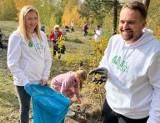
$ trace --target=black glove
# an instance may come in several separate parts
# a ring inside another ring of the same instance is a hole
[[[106,82],[107,78],[108,70],[106,68],[102,67],[101,68],[97,68],[89,72],[89,75],[94,74],[94,76],[92,80],[94,82],[96,82],[96,84],[101,84],[102,82]]]

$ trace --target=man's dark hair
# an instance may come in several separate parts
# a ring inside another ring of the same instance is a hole
[[[142,3],[137,1],[132,1],[134,2],[129,2],[123,5],[122,9],[127,8],[132,9],[130,10],[135,10],[139,11],[143,18],[146,19],[147,17],[147,10],[146,6]]]

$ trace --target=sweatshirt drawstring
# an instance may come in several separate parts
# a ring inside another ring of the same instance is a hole
[[[121,63],[120,61],[119,66],[123,66],[123,64],[126,58],[128,52],[132,45],[131,45],[127,48],[126,52],[125,52],[123,57],[121,57]],[[121,49],[121,51],[124,46],[125,44],[125,41]],[[122,52],[122,54],[123,54],[123,53]]]

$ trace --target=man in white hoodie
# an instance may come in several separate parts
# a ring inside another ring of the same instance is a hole
[[[107,76],[107,81],[105,86],[106,92],[106,99],[104,103],[102,113],[102,117],[103,123],[160,123],[160,67],[160,43],[153,35],[152,31],[144,28],[146,24],[147,12],[144,4],[139,2],[135,2],[127,3],[123,6],[121,12],[120,11],[119,30],[120,34],[115,35],[110,38],[107,49],[106,48],[105,53],[97,69],[90,72],[92,73],[97,73],[101,74],[103,78]],[[102,73],[105,69],[104,74]]]

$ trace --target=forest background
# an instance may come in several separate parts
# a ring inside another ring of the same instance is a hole
[[[78,69],[79,65],[83,63],[83,66],[88,72],[93,69],[97,67],[103,55],[103,53],[107,45],[107,43],[113,32],[113,13],[113,3],[108,1],[104,2],[100,2],[100,0],[86,0],[83,2],[79,0],[0,0],[0,28],[7,38],[18,25],[18,18],[19,12],[24,5],[33,5],[39,11],[41,22],[46,28],[46,33],[48,36],[53,29],[55,24],[60,25],[62,31],[65,26],[70,26],[71,21],[74,21],[75,28],[75,32],[66,34],[65,44],[67,48],[66,53],[62,58],[61,61],[55,60],[53,62],[50,79],[56,75],[62,73],[66,72],[70,70],[74,70]],[[66,123],[101,123],[101,109],[105,98],[104,83],[100,85],[97,85],[91,81],[92,76],[88,76],[88,80],[84,83],[83,89],[81,93],[82,101],[82,105],[73,105],[72,108],[76,113],[76,116],[72,118],[66,118]],[[12,76],[8,69],[6,65],[6,61],[7,41],[2,43],[5,43],[6,50],[0,51],[0,115],[0,123],[18,123],[18,103],[16,93],[13,86],[12,81]],[[153,30],[156,37],[160,39],[160,0],[151,0],[148,10],[147,28],[149,28]],[[94,28],[99,24],[102,26],[103,34],[101,41],[98,45],[94,42],[92,38],[94,34]],[[85,23],[89,23],[89,34],[85,39],[83,36],[83,27]],[[121,6],[127,0],[121,0],[118,4],[117,10],[119,14]],[[117,19],[119,16],[117,14]]]
[[[1,0],[0,3],[0,10],[1,8],[0,15],[0,20],[9,21],[18,21],[18,18],[19,12],[24,5],[33,5],[39,11],[41,22],[41,24],[45,26],[46,28],[46,32],[49,33],[53,30],[53,26],[56,24],[60,25],[61,27],[70,26],[71,21],[74,21],[75,27],[80,27],[82,28],[85,23],[89,23],[90,27],[94,27],[99,24],[103,26],[103,28],[107,30],[106,36],[110,36],[110,34],[112,34],[113,12],[113,0],[105,0],[104,2],[100,2],[104,0]],[[149,8],[148,27],[153,29],[154,32],[159,34],[157,27],[158,27],[160,22],[159,8],[159,1],[155,0],[151,0]],[[119,0],[117,4],[117,8],[118,12],[123,4],[127,1],[130,1],[128,0]],[[137,1],[143,2],[143,0],[139,0]],[[129,0],[132,1],[134,0]]]

